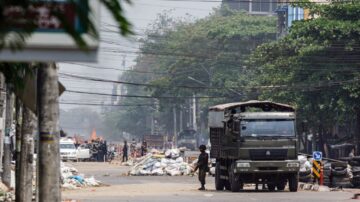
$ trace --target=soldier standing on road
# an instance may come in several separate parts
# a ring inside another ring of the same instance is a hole
[[[128,160],[128,148],[127,141],[124,141],[124,145],[122,151],[123,153],[123,157],[122,162],[127,162]]]
[[[208,154],[204,151],[206,151],[206,146],[204,145],[200,145],[199,148],[200,152],[201,152],[198,158],[198,161],[196,166],[194,170],[195,173],[197,169],[199,169],[199,173],[198,178],[201,184],[201,188],[200,186],[199,190],[205,190],[205,184],[206,172],[210,171],[209,170],[208,163]]]

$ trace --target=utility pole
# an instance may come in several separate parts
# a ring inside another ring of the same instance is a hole
[[[176,112],[176,108],[174,105],[173,110],[173,117],[174,127],[173,125],[174,135],[175,145],[177,148],[177,130],[176,126],[177,127]]]
[[[22,122],[21,113],[21,102],[19,98],[17,96],[15,103],[15,112],[16,130],[16,153],[15,155],[16,159],[15,170],[15,178],[16,182],[15,191],[15,197],[16,199],[19,198],[20,190],[19,182],[20,178],[20,165],[21,167],[20,159],[21,141],[21,124],[22,126],[21,120]]]
[[[196,132],[197,130],[197,125],[196,110],[196,101],[195,92],[193,95],[192,103],[193,107],[192,108],[193,118],[192,122],[193,120],[193,128]]]
[[[33,161],[34,145],[34,141],[33,132],[36,126],[35,117],[32,111],[28,108],[24,106],[23,109],[23,122],[22,126],[21,147],[21,152],[19,157],[20,161],[19,183],[17,184],[16,200],[18,202],[27,202],[32,200],[33,192],[32,186],[33,174]]]
[[[179,132],[183,131],[183,114],[182,107],[180,104],[179,117]]]
[[[5,133],[4,144],[3,170],[2,177],[3,182],[6,186],[10,187],[11,181],[11,143],[10,134],[12,126],[13,116],[13,105],[14,97],[12,92],[9,86],[7,84],[6,110]]]
[[[39,172],[39,188],[38,186],[39,194],[39,202],[61,202],[60,181],[60,165],[59,142],[59,103],[58,99],[59,95],[58,82],[58,73],[55,64],[42,64],[38,69],[38,73],[37,92],[39,135],[38,164]]]
[[[3,171],[3,163],[1,159],[2,159],[3,153],[4,139],[5,135],[4,131],[5,125],[5,117],[6,109],[5,111],[6,105],[6,94],[5,79],[4,75],[0,71],[0,90],[1,88],[0,95],[0,135],[0,168],[1,174]]]

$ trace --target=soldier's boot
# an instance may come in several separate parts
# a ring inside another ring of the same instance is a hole
[[[205,186],[203,185],[197,190],[205,190]]]

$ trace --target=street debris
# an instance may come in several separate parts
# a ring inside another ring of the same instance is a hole
[[[185,162],[183,157],[179,155],[181,154],[179,149],[169,149],[163,154],[157,151],[153,151],[145,156],[134,160],[134,165],[128,175],[136,176],[147,175],[155,175],[159,176],[164,175],[177,176],[186,175],[190,175],[195,163],[189,164]]]
[[[9,188],[4,184],[0,182],[0,201],[6,202],[10,202],[15,201],[15,197],[14,190]]]
[[[308,183],[312,181],[314,181],[313,180],[311,172],[311,168],[312,166],[310,161],[309,161],[305,155],[300,155],[299,154],[298,159],[300,163],[299,176],[299,181],[301,182]]]
[[[62,188],[67,189],[75,189],[83,187],[94,187],[103,185],[101,183],[101,182],[96,180],[93,176],[86,178],[83,174],[79,173],[77,169],[73,167],[66,166],[62,161],[61,164],[61,176]]]

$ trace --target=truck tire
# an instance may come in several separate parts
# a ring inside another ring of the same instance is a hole
[[[235,162],[233,162],[230,167],[229,174],[229,179],[230,187],[232,192],[239,192],[241,188],[241,184],[239,175],[235,174],[234,172],[235,166]]]
[[[287,182],[280,182],[282,183],[278,183],[276,186],[278,191],[283,191],[285,189],[286,183]]]
[[[220,166],[220,162],[216,162],[215,173],[215,186],[216,190],[224,190],[225,182],[225,180],[221,179],[220,176],[222,172],[221,171]]]
[[[295,174],[291,174],[288,179],[289,181],[289,188],[290,192],[297,192],[298,188],[298,180],[299,178],[297,173]]]
[[[230,191],[231,189],[230,183],[227,179],[224,184],[225,188],[225,190]]]
[[[267,184],[268,190],[271,192],[275,191],[275,184]]]

